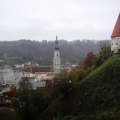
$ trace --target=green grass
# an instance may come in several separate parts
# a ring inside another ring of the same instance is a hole
[[[107,60],[100,66],[94,70],[81,81],[72,89],[71,90],[71,95],[63,99],[60,99],[56,102],[58,102],[57,107],[59,115],[68,116],[69,111],[70,107],[69,104],[71,104],[71,114],[72,116],[76,116],[76,120],[119,120],[120,118],[120,114],[119,116],[120,110],[120,56],[118,55],[114,55]],[[51,113],[51,109],[49,109],[47,114],[50,114]],[[70,100],[71,98],[71,102]]]
[[[78,99],[74,99],[74,102],[77,103],[77,102],[81,103],[77,108],[76,106],[75,114],[77,113],[87,114],[87,115],[100,113],[104,111],[112,110],[118,108],[120,109],[120,100],[119,102],[120,96],[120,56],[118,55],[114,55],[106,61],[99,67],[91,72],[88,76],[81,81],[74,90],[75,92],[76,90],[76,95]],[[77,105],[78,104],[74,105],[77,106]]]
[[[95,76],[99,76],[99,74],[101,71],[102,70],[108,65],[111,63],[114,63],[115,66],[120,65],[120,56],[118,55],[114,55],[111,57],[106,61],[99,67],[94,70],[88,75],[86,76],[88,77],[84,78],[82,82],[83,82],[87,79],[89,79],[94,76],[95,78]]]

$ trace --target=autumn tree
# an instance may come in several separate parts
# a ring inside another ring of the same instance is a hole
[[[82,80],[86,74],[86,70],[81,67],[82,68],[79,68],[75,70],[70,72],[71,79],[73,80],[73,84],[74,84]]]
[[[90,68],[91,71],[91,67],[94,65],[95,59],[95,54],[92,53],[94,52],[90,52],[86,55],[88,56],[84,59],[83,65],[89,68]]]
[[[39,120],[39,117],[41,113],[42,113],[45,108],[47,103],[46,102],[48,98],[47,98],[45,94],[44,95],[41,91],[32,89],[32,85],[29,81],[27,77],[25,78],[19,83],[20,87],[18,91],[17,90],[17,94],[12,100],[12,105],[15,112],[19,114],[17,115],[19,115],[21,120]]]
[[[65,72],[61,72],[61,73],[54,76],[54,80],[53,83],[54,81],[52,88],[52,92],[53,90],[52,94],[53,98],[55,98],[62,94],[64,94],[66,97],[69,93],[69,91],[70,85],[71,87],[73,82],[69,83],[69,81],[72,81],[70,77],[69,73],[64,71]]]
[[[95,67],[98,67],[100,65],[112,55],[111,48],[110,44],[106,43],[106,40],[105,42],[100,44],[100,52],[97,56],[96,54],[95,63]]]

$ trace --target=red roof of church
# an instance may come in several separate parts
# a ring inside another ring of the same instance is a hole
[[[114,37],[120,37],[120,13],[119,15],[115,25],[114,29],[112,33],[111,38]]]
[[[40,67],[27,67],[25,71],[26,72],[36,73],[37,72],[54,72],[54,67],[52,66],[42,66]]]

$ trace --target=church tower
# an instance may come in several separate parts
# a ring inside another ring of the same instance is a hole
[[[53,60],[54,72],[55,74],[59,74],[61,69],[61,60],[60,55],[58,42],[57,37],[56,35],[55,45],[54,50],[54,56]]]
[[[120,52],[120,13],[119,15],[114,28],[111,36],[111,51],[114,53]]]

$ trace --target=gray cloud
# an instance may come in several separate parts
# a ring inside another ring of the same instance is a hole
[[[119,13],[120,11],[119,7],[120,1],[118,0],[65,0],[0,0],[0,40],[16,40],[24,38],[25,39],[32,39],[41,41],[41,40],[45,39],[50,40],[55,39],[56,32],[59,37],[59,39],[76,40],[74,39],[98,39],[96,40],[105,39],[110,39],[111,34]]]

